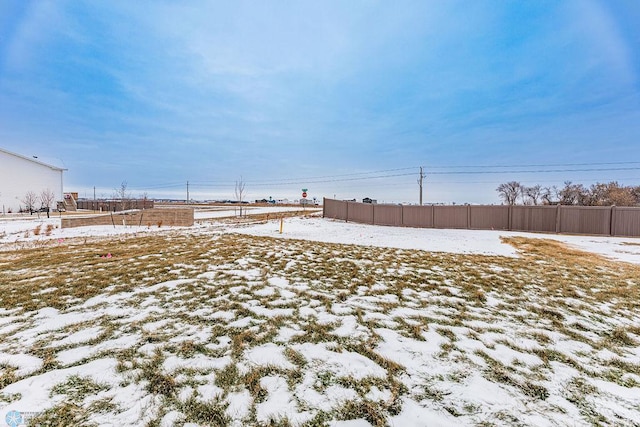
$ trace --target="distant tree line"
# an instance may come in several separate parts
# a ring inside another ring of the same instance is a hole
[[[640,186],[623,186],[614,181],[607,183],[597,183],[587,187],[581,184],[575,184],[570,181],[565,181],[562,189],[556,186],[544,187],[537,185],[529,187],[515,181],[499,184],[496,190],[503,202],[509,205],[523,204],[528,205],[558,205],[599,206],[633,206],[640,205]]]

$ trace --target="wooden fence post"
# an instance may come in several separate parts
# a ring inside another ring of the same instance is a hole
[[[370,205],[372,206],[372,217],[371,222],[373,226],[375,223],[375,204]]]
[[[556,233],[560,233],[561,228],[560,225],[561,217],[560,212],[561,206],[562,205],[558,204],[556,210]]]
[[[616,206],[612,204],[610,211],[610,216],[609,233],[610,237],[615,235],[615,228],[616,224],[615,223],[615,219],[614,215],[615,215]]]
[[[431,212],[432,228],[436,228],[435,219],[435,215],[436,205],[432,206]]]

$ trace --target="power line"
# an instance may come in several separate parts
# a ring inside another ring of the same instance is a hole
[[[337,178],[363,176],[356,179],[375,179],[381,176],[374,176],[368,177],[364,175],[382,174],[383,173],[417,169],[422,166],[407,167],[360,172],[344,174],[338,174],[269,180],[247,180],[247,184],[258,185],[295,184],[303,181],[312,183],[327,182],[334,182],[338,180]],[[516,167],[521,168],[540,167],[544,168],[562,166],[570,167],[575,166],[598,166],[611,165],[640,164],[640,162],[602,162],[580,163],[562,163],[540,164],[500,165],[453,165],[429,166],[430,169],[453,169],[476,168],[512,168]],[[483,172],[461,171],[437,172],[431,172],[428,174],[449,174],[464,173],[468,174],[477,173],[524,173],[529,172],[534,173],[547,171],[501,171]],[[604,168],[600,169],[572,169],[550,170],[547,172],[582,171],[628,170],[635,170],[640,168]],[[201,181],[191,181],[192,184],[225,185],[234,184],[230,181],[212,180],[203,180]],[[412,174],[388,175],[391,176],[407,176]],[[319,181],[317,180],[330,179],[326,181]]]
[[[636,181],[640,180],[640,177],[628,177],[626,178],[602,178],[594,179],[590,178],[586,179],[582,179],[578,178],[572,179],[569,181],[593,182],[599,182],[622,181]],[[430,181],[430,184],[463,184],[467,185],[476,184],[491,184],[502,183],[498,180],[486,181],[478,181],[474,180],[472,181]],[[554,183],[559,181],[557,180],[536,180],[534,181],[531,180],[527,181],[518,181],[521,183]]]
[[[636,165],[640,162],[602,162],[580,163],[535,164],[525,165],[476,165],[454,166],[429,166],[430,172],[422,171],[420,176],[425,177],[429,175],[467,175],[510,174],[538,173],[595,172],[626,171],[640,170],[640,167],[602,167],[576,168],[572,166],[593,166]],[[414,175],[414,172],[392,174],[388,173],[423,168],[419,166],[415,166],[372,171],[310,177],[290,178],[271,180],[261,180],[247,181],[252,187],[279,186],[297,185],[301,183],[310,184],[319,184],[374,180],[401,177]],[[190,187],[211,188],[224,188],[233,185],[233,181],[210,180],[212,181],[189,181]],[[159,190],[184,187],[184,183],[173,182],[159,184],[139,185],[131,189]],[[496,168],[516,168],[546,168],[541,169],[493,170],[465,170],[433,171],[433,169]],[[567,166],[564,168],[548,169],[548,167]],[[435,184],[444,182],[430,181]]]
[[[181,183],[177,183],[159,184],[154,184],[143,186],[138,186],[139,188],[154,189],[172,188],[183,187],[184,183],[182,181]]]
[[[415,167],[404,167],[402,168],[396,168],[372,171],[343,174],[338,174],[318,176],[291,178],[264,181],[258,180],[251,180],[245,181],[249,184],[266,184],[289,183],[298,183],[301,181],[308,182],[308,180],[313,180],[329,178],[351,177],[361,175],[367,175],[415,169]],[[193,183],[205,183],[209,184],[214,183],[220,183],[225,184],[230,181],[210,180],[205,180],[203,181],[190,181]]]
[[[317,180],[309,179],[304,179],[289,181],[277,182],[279,181],[260,183],[254,183],[253,186],[267,186],[271,185],[275,186],[284,185],[293,185],[302,182],[306,184],[324,183],[337,182],[344,182],[364,180],[397,177],[414,175],[413,171],[412,173],[395,174],[381,175],[375,176],[359,177],[336,179]]]
[[[548,173],[571,172],[609,171],[640,170],[640,167],[628,167],[624,168],[594,168],[572,169],[554,169],[532,170],[519,170],[497,171],[460,171],[438,172],[427,172],[431,175],[457,175],[468,174],[466,175],[475,174],[495,174],[518,173]]]
[[[355,177],[349,178],[323,179],[303,178],[282,180],[266,181],[245,181],[253,186],[272,186],[295,185],[302,183],[308,184],[336,182],[343,182],[363,180],[376,179],[405,176],[414,175],[414,173],[406,173],[402,174],[391,174],[371,176]],[[227,187],[234,184],[231,181],[220,184],[205,184],[205,182],[222,182],[220,181],[190,181],[190,184],[201,183],[199,187],[205,187],[209,188],[214,187]],[[353,174],[343,175],[344,176],[348,176]],[[403,168],[400,170],[404,170],[407,168]]]
[[[578,163],[562,163],[540,164],[530,164],[508,165],[460,165],[456,166],[452,165],[436,166],[438,165],[428,166],[432,169],[444,169],[467,168],[506,168],[519,167],[523,168],[527,167],[550,167],[565,166],[569,167],[576,166],[594,166],[613,165],[636,164],[640,164],[640,162],[630,161],[623,162],[600,162]]]

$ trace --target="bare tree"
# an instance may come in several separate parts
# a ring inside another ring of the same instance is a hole
[[[589,205],[598,206],[603,206],[608,204],[608,198],[609,189],[607,184],[597,183],[590,186],[588,197]]]
[[[50,216],[50,211],[51,207],[55,200],[55,195],[53,191],[51,189],[47,188],[47,189],[42,190],[39,197],[40,197],[41,206],[46,209],[48,219]]]
[[[589,193],[589,198],[592,205],[609,206],[615,205],[618,206],[633,206],[638,202],[634,191],[634,187],[621,186],[617,181],[606,183],[597,183],[591,186]]]
[[[242,178],[242,176],[241,176],[239,181],[235,181],[235,192],[234,190],[236,200],[240,205],[240,216],[242,216],[242,205],[245,194],[245,183]]]
[[[609,194],[609,200],[611,205],[622,206],[634,206],[636,203],[636,198],[632,188],[628,187],[615,187],[617,188],[612,188]]]
[[[637,187],[631,187],[631,191],[634,196],[635,200],[635,205],[640,205],[640,186],[635,186]]]
[[[499,185],[496,190],[499,194],[500,198],[508,205],[515,205],[517,200],[520,195],[522,191],[522,185],[518,182],[513,181],[505,183]]]
[[[570,181],[564,181],[564,187],[560,188],[555,186],[542,188],[538,185],[531,187],[527,187],[521,186],[521,195],[524,203],[536,205],[540,202],[544,204],[556,204],[586,206],[633,206],[640,205],[640,186],[624,186],[615,181],[604,183],[597,183],[592,185],[588,188],[581,184],[574,184]],[[501,193],[501,197],[507,201],[512,199],[514,192],[514,182],[500,185],[497,190]]]
[[[559,197],[558,192],[559,194],[559,191],[555,185],[554,186],[548,187],[543,188],[542,191],[541,199],[543,203],[549,205],[558,204]]]
[[[592,185],[589,190],[589,204],[596,206],[609,206],[613,205],[622,206],[627,206],[635,204],[635,197],[632,187],[628,187],[620,186],[617,181],[606,183],[597,183]]]
[[[147,192],[143,192],[139,197],[142,202],[142,209],[145,209],[146,207],[147,201],[149,200]]]
[[[129,209],[129,203],[131,196],[127,188],[127,182],[123,181],[119,188],[114,189],[114,199],[119,200],[121,205],[121,210],[125,210]]]
[[[581,184],[574,184],[570,181],[565,181],[565,185],[559,192],[560,204],[565,205],[589,205],[589,193],[587,189]]]
[[[31,215],[34,212],[36,203],[37,203],[38,199],[36,193],[32,191],[28,191],[25,195],[21,202],[25,204],[25,210],[28,210]]]
[[[522,187],[522,194],[524,203],[527,204],[537,205],[541,202],[543,195],[543,188],[539,185],[528,187]]]

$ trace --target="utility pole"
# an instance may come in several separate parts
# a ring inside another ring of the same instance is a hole
[[[419,203],[421,207],[423,204],[423,180],[425,176],[423,172],[423,168],[421,165],[420,170],[420,172],[418,180],[419,188]]]
[[[189,181],[187,181],[186,186],[187,193],[186,196],[187,197],[186,200],[187,205],[189,202]]]

